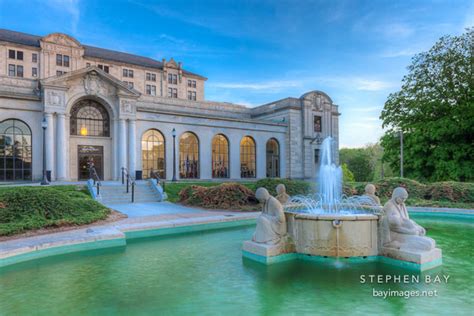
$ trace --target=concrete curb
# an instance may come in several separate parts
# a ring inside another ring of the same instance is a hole
[[[132,239],[179,234],[241,226],[254,225],[258,214],[250,214],[222,215],[190,218],[179,218],[168,220],[134,223],[120,222],[112,226],[102,226],[76,230],[6,241],[0,243],[0,268],[18,263],[46,257],[96,249],[103,249],[115,247],[125,247],[128,239]]]

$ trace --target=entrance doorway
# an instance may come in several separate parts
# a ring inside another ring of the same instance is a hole
[[[89,168],[90,164],[93,164],[101,181],[103,178],[103,146],[99,146],[79,145],[78,148],[78,180],[88,180],[90,176],[89,173]]]

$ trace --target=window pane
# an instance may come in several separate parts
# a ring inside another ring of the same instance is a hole
[[[11,59],[15,59],[16,57],[15,50],[9,50],[9,58]]]
[[[32,62],[36,63],[37,62],[37,58],[39,56],[35,53],[33,53],[32,56]]]
[[[9,119],[0,123],[0,179],[12,181],[13,180],[31,180],[31,131],[27,125],[21,121],[14,119]]]
[[[267,142],[266,147],[266,176],[269,177],[280,177],[279,168],[279,146],[278,142],[274,139],[271,139]]]
[[[56,65],[58,66],[62,66],[62,56],[61,54],[57,54],[56,57]]]
[[[223,135],[217,135],[213,138],[212,145],[212,178],[227,178],[230,176],[229,167],[229,146],[227,138]]]
[[[71,135],[84,136],[97,136],[108,137],[110,134],[110,125],[108,112],[106,110],[101,104],[93,100],[83,100],[76,103],[71,110],[70,129]]]
[[[249,136],[245,136],[242,140],[240,146],[240,150],[241,172],[241,178],[252,178],[256,177],[256,152],[255,143],[253,139]]]
[[[129,70],[129,77],[132,78],[134,77],[133,70]]]
[[[19,65],[17,65],[17,77],[23,77],[23,66]]]
[[[15,76],[16,74],[16,70],[15,72],[16,68],[15,65],[9,65],[9,76]]]
[[[63,57],[63,66],[65,67],[69,67],[69,56],[65,55]]]
[[[158,131],[153,129],[147,131],[143,134],[142,141],[142,158],[143,178],[149,178],[152,172],[156,172],[159,178],[165,178],[165,144],[163,135]]]
[[[199,142],[196,136],[193,133],[187,132],[182,135],[180,139],[179,150],[179,166],[180,178],[199,178]]]
[[[17,59],[19,60],[23,60],[23,52],[21,51],[17,51]]]
[[[33,77],[37,77],[37,68],[33,67],[32,70],[32,75]]]

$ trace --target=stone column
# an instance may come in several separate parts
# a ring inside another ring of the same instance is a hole
[[[45,148],[46,154],[45,152],[46,162],[46,169],[47,171],[51,171],[51,179],[53,182],[55,176],[54,171],[54,159],[55,161],[54,152],[54,144],[55,140],[54,133],[54,118],[52,113],[45,113],[45,117],[47,122],[47,127],[45,133]]]
[[[66,147],[66,133],[65,118],[65,114],[61,114],[57,114],[57,123],[56,127],[57,129],[56,138],[57,136],[56,143],[57,147],[56,154],[56,180],[66,180],[66,157],[68,150]]]
[[[262,137],[258,137],[260,138],[255,139],[256,143],[256,161],[257,175],[257,179],[266,178],[266,140]]]
[[[128,135],[128,150],[129,164],[128,168],[130,173],[134,178],[135,176],[136,164],[136,121],[131,119],[130,119],[128,125]]]
[[[118,126],[118,121],[117,119],[113,119],[112,141],[113,151],[112,150],[113,154],[112,163],[113,161],[112,168],[112,179],[115,180],[119,180],[119,175],[118,171],[120,168],[119,164],[118,149],[119,142],[118,141],[119,137]]]
[[[229,155],[230,169],[230,178],[233,179],[239,179],[241,178],[241,174],[240,153],[240,147],[241,135],[232,135],[229,137],[230,141],[230,151]]]
[[[119,175],[121,175],[121,168],[123,167],[127,167],[127,130],[126,123],[125,119],[120,119],[119,122],[119,132],[118,153],[118,167]]]

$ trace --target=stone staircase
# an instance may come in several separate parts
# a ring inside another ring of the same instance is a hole
[[[131,193],[132,187],[129,188],[129,193],[126,193],[126,185],[122,185],[121,182],[103,182],[100,188],[100,195],[97,200],[104,204],[108,204],[131,203],[132,194]],[[155,189],[149,181],[136,181],[135,187],[134,202],[135,203],[157,202],[161,201],[161,196]]]

